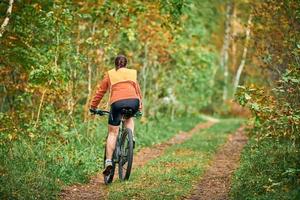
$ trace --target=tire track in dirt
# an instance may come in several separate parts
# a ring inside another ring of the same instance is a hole
[[[194,128],[187,132],[180,132],[172,138],[166,142],[148,147],[142,149],[134,155],[133,168],[133,173],[135,168],[144,166],[147,162],[153,159],[162,155],[167,148],[173,145],[181,143],[192,137],[192,135],[202,129],[208,128],[218,122],[218,120],[210,117],[205,117],[209,121],[198,124]],[[103,183],[103,178],[101,172],[91,178],[89,184],[79,184],[68,186],[64,188],[59,196],[63,200],[92,200],[107,199],[109,191],[107,186]],[[119,177],[116,173],[114,177]]]
[[[234,171],[239,165],[239,161],[241,152],[244,146],[247,142],[247,138],[244,133],[244,127],[240,127],[235,134],[229,135],[227,142],[221,147],[215,155],[212,161],[210,166],[202,177],[199,183],[195,186],[191,194],[185,199],[194,200],[228,200],[231,183],[231,178]]]

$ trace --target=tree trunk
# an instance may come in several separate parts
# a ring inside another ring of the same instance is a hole
[[[42,94],[40,102],[38,111],[36,121],[34,126],[35,128],[38,124],[40,116],[41,110],[44,100],[44,99],[47,89],[44,89],[43,93]]]
[[[237,73],[235,79],[233,91],[233,94],[235,94],[237,87],[238,87],[241,74],[245,65],[246,60],[247,56],[248,48],[250,39],[250,35],[252,22],[252,14],[250,14],[249,17],[247,25],[246,34],[245,44],[244,46],[243,53],[242,57],[241,62],[237,71]]]
[[[144,61],[142,69],[142,80],[143,78],[142,92],[143,104],[146,100],[146,96],[145,93],[146,95],[147,80],[148,70],[149,72],[148,67],[148,45],[149,44],[145,43],[144,50]],[[145,117],[147,114],[145,109],[144,114]]]
[[[241,28],[241,27],[237,26],[241,23],[239,23],[239,18],[237,16],[237,10],[236,5],[234,5],[232,17],[232,25],[231,36],[233,41],[231,45],[231,65],[232,69],[236,69],[238,60],[237,50],[237,46],[238,46],[236,41],[235,40],[236,36],[238,35]]]
[[[222,50],[221,53],[221,59],[220,63],[221,65],[221,69],[223,69],[224,75],[223,95],[223,101],[227,101],[226,100],[228,97],[228,68],[229,52],[229,48],[231,37],[230,38],[231,32],[231,25],[233,9],[233,4],[231,0],[230,0],[227,2],[226,11],[225,32]]]
[[[148,57],[147,53],[148,55],[148,44],[146,43],[144,48],[144,52],[145,54],[143,66],[142,70],[143,84],[142,95],[143,93],[143,98],[145,97],[146,89],[147,73],[148,60],[147,55]]]
[[[71,82],[69,86],[70,90],[69,105],[69,115],[71,116],[73,114],[75,105],[76,105],[76,99],[77,79],[77,67],[75,64],[75,67],[70,69],[71,73],[70,80],[71,78]],[[78,27],[76,39],[76,57],[79,57],[80,55],[80,30],[79,25],[78,23]],[[70,60],[68,60],[68,63],[70,63]]]
[[[9,0],[9,4],[8,8],[6,12],[6,16],[0,28],[0,38],[2,37],[6,27],[8,25],[9,21],[12,11],[14,0]]]
[[[88,95],[87,100],[85,105],[84,114],[84,118],[85,122],[87,120],[89,115],[89,111],[88,111],[90,103],[92,92],[92,65],[90,57],[88,60]],[[92,31],[92,38],[94,37],[96,26],[96,20],[93,24]]]

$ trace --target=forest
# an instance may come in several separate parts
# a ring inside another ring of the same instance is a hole
[[[146,148],[154,149],[161,144],[166,144],[166,150],[148,162],[134,169],[131,178],[126,183],[116,180],[109,186],[97,186],[93,194],[100,192],[102,196],[92,199],[187,199],[200,179],[206,180],[205,175],[218,151],[240,127],[244,127],[241,132],[248,140],[241,150],[237,166],[229,178],[228,199],[281,199],[300,199],[300,0],[153,0],[149,1],[135,0],[0,0],[0,195],[0,199],[85,199],[81,196],[74,198],[63,193],[71,186],[88,184],[93,176],[97,175],[102,169],[104,145],[107,133],[107,119],[89,114],[90,103],[104,74],[114,67],[114,59],[120,53],[128,58],[128,68],[137,70],[143,98],[143,116],[136,120],[136,140],[135,157]],[[169,145],[170,139],[183,132],[193,133],[190,139]],[[212,119],[219,121],[212,125],[193,132],[193,128]],[[107,94],[98,107],[104,109],[109,109]]]

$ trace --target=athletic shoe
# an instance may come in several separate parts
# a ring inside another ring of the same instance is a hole
[[[105,162],[105,170],[103,172],[104,175],[107,176],[110,174],[113,167],[112,165],[112,161],[107,159]]]

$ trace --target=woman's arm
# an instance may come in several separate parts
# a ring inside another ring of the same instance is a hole
[[[96,92],[93,98],[92,97],[91,106],[89,106],[93,109],[96,109],[109,87],[109,79],[108,74],[105,74],[104,78],[101,83]]]

